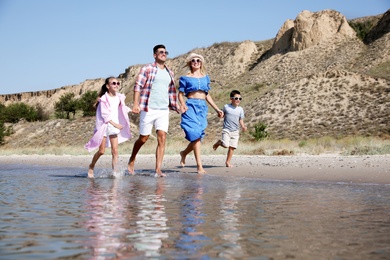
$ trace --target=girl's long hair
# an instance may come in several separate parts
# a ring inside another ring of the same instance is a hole
[[[107,78],[106,77],[105,82],[102,86],[98,95],[98,99],[96,101],[94,105],[95,108],[97,108],[99,102],[99,98],[103,96],[108,90],[107,85],[109,85],[110,79],[115,79],[115,77],[111,77],[113,76]]]

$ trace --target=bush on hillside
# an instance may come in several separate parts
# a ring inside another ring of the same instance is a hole
[[[5,125],[3,121],[0,121],[0,145],[3,145],[4,143],[4,137],[6,136],[10,136],[12,133],[12,128],[11,126],[7,127]]]
[[[73,113],[73,119],[75,115],[77,110],[78,104],[78,100],[74,98],[75,94],[73,93],[66,93],[60,97],[59,101],[55,103],[55,114],[56,118],[63,119],[70,119],[70,114]]]
[[[268,126],[265,124],[261,122],[258,122],[254,127],[254,131],[249,133],[256,139],[256,141],[262,140],[270,136],[266,129]]]
[[[355,31],[358,38],[362,40],[364,40],[364,39],[368,33],[372,28],[373,27],[373,23],[371,21],[359,22],[354,22],[350,21],[349,24]]]
[[[81,111],[82,109],[83,115],[84,116],[94,116],[96,112],[96,109],[95,104],[97,100],[98,96],[98,92],[96,91],[86,91],[79,100],[78,102],[78,106]]]
[[[22,102],[17,102],[19,103],[14,103],[7,106],[2,105],[0,108],[0,120],[4,122],[15,123],[17,123],[20,119],[24,119],[29,122],[35,121],[39,120],[38,111],[37,109],[33,107]]]

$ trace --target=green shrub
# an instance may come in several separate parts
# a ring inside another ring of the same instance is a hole
[[[265,124],[261,122],[258,122],[254,127],[254,131],[249,133],[256,139],[256,141],[262,140],[270,136],[266,129],[268,126]]]
[[[96,113],[96,109],[95,104],[97,100],[98,96],[98,92],[96,91],[86,91],[79,100],[78,104],[78,108],[83,111],[83,116],[94,116]]]
[[[3,121],[0,121],[0,145],[3,145],[4,143],[4,137],[7,136],[11,135],[12,133],[12,128],[11,126],[7,127],[5,125]]]
[[[362,40],[363,40],[371,29],[372,29],[373,25],[371,21],[359,22],[354,22],[350,21],[349,24],[355,31],[358,38]]]
[[[16,103],[14,103],[9,105],[5,107],[4,106],[0,108],[0,111],[2,115],[1,118],[3,122],[16,123],[22,118],[29,122],[36,121],[38,120],[38,113],[37,109],[24,103],[20,102]]]
[[[78,104],[78,100],[74,99],[75,94],[73,93],[66,93],[60,97],[59,101],[55,103],[55,116],[58,118],[62,119],[67,118],[65,119],[70,119],[70,114],[73,113],[73,119],[75,115],[77,110]]]

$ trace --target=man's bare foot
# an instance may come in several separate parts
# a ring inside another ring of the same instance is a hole
[[[221,141],[219,139],[213,146],[213,150],[217,150],[217,148],[221,145]]]
[[[132,162],[129,161],[128,166],[128,170],[131,175],[134,175],[134,164],[135,162],[134,161]]]
[[[181,158],[180,163],[181,167],[185,167],[185,162],[186,156],[183,155],[183,151],[181,151],[180,154]]]
[[[91,168],[91,165],[88,170],[88,178],[94,178],[94,170],[95,169]]]
[[[234,167],[232,164],[228,163],[226,163],[226,167]]]
[[[206,174],[206,171],[202,168],[204,167],[199,167],[197,170],[198,174]]]

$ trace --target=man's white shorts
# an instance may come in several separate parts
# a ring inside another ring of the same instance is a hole
[[[140,135],[142,135],[146,136],[151,134],[153,126],[154,126],[156,131],[161,130],[167,133],[168,132],[169,122],[169,109],[152,109],[148,108],[148,112],[144,111],[140,111],[140,122],[139,127]]]
[[[239,131],[237,130],[238,131],[229,132],[228,130],[224,129],[222,131],[222,140],[221,140],[224,147],[230,147],[237,148],[238,144],[239,136]]]

